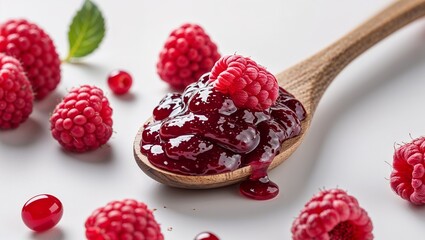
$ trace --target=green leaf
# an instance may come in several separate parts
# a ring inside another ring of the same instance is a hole
[[[105,22],[101,12],[97,6],[93,2],[89,0],[85,0],[85,1],[82,7],[76,14],[73,19],[68,32],[69,50],[67,57],[64,60],[64,62],[69,62],[73,58],[78,58],[86,56],[91,53],[98,48],[105,35]]]

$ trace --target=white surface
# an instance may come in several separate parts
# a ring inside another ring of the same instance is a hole
[[[271,173],[271,178],[280,185],[281,193],[276,199],[262,202],[249,200],[238,195],[237,186],[205,191],[193,191],[174,189],[160,185],[142,173],[133,159],[132,143],[139,126],[149,115],[159,100],[170,89],[156,76],[155,63],[159,52],[167,36],[172,29],[187,21],[200,23],[216,42],[222,54],[237,53],[250,56],[276,73],[307,57],[338,38],[391,1],[387,0],[366,1],[314,0],[280,1],[207,1],[163,1],[97,0],[106,17],[108,28],[107,35],[100,49],[78,65],[62,65],[62,83],[49,98],[36,104],[30,119],[17,130],[0,132],[0,239],[72,240],[84,238],[84,220],[94,209],[116,199],[135,198],[157,209],[155,215],[167,240],[189,240],[202,231],[212,231],[224,240],[247,239],[291,239],[290,229],[292,222],[304,205],[319,189],[341,187],[356,197],[372,218],[376,239],[418,239],[425,235],[425,208],[413,207],[398,197],[391,191],[388,178],[392,168],[385,162],[391,162],[395,143],[406,142],[425,133],[423,104],[425,100],[425,22],[420,20],[392,36],[359,58],[337,77],[324,96],[314,117],[312,126],[303,144],[290,159]],[[50,135],[48,119],[53,107],[69,88],[86,83],[98,85],[107,92],[114,111],[114,134],[108,145],[97,151],[85,154],[70,154],[63,151]],[[0,0],[0,21],[16,17],[24,17],[41,25],[53,38],[61,55],[65,56],[67,49],[67,27],[75,11],[83,1],[60,1]],[[20,218],[21,207],[28,198],[41,193],[52,193],[64,203],[64,215],[57,228],[44,234],[36,235],[26,228]],[[121,98],[112,95],[106,85],[106,76],[112,69],[127,69],[134,77],[135,83],[129,96]]]

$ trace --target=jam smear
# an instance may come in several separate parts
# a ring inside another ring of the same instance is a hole
[[[274,198],[279,192],[278,186],[268,179],[267,169],[274,157],[279,153],[283,141],[296,136],[301,132],[301,122],[306,115],[303,105],[284,89],[279,88],[279,96],[275,104],[270,108],[264,111],[257,111],[237,108],[230,97],[214,89],[213,82],[209,82],[209,74],[205,74],[196,82],[188,86],[182,94],[176,93],[167,94],[153,111],[153,120],[145,124],[141,142],[141,152],[146,155],[150,162],[157,167],[172,172],[187,175],[206,175],[217,174],[232,171],[250,164],[253,170],[250,178],[241,184],[240,190],[243,195],[258,200],[264,200]]]

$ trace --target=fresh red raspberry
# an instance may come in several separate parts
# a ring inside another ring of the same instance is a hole
[[[249,58],[238,55],[229,55],[221,58],[216,62],[211,72],[210,81],[215,81],[214,86],[217,90],[225,94],[229,94],[237,107],[260,111],[265,110],[274,104],[278,96],[279,88],[276,78],[263,67],[259,65],[254,61]]]
[[[8,55],[13,56],[20,60],[31,84],[35,95],[35,99],[38,100],[44,99],[47,95],[55,89],[60,81],[61,76],[60,69],[60,60],[53,42],[47,33],[37,25],[22,19],[13,19],[15,20],[10,20],[0,25],[0,52],[6,53]]]
[[[366,211],[359,206],[358,202],[354,197],[349,195],[344,191],[340,189],[323,190],[313,197],[305,206],[305,207],[293,223],[291,231],[293,235],[293,240],[315,240],[313,239],[330,240],[349,239],[358,240],[366,240],[373,239],[372,229],[373,229],[372,223]]]
[[[393,158],[393,170],[390,177],[390,183],[393,190],[401,197],[416,205],[421,205],[425,204],[425,159],[424,161],[425,153],[425,137],[422,137],[415,139],[411,142],[403,145],[396,149]]]
[[[126,199],[121,201],[112,201],[105,206],[97,209],[92,214],[85,222],[86,232],[86,236],[88,240],[125,240],[129,239],[136,240],[163,240],[164,238],[161,232],[160,226],[156,221],[151,210],[149,210],[145,204],[131,199]]]
[[[0,53],[0,129],[9,129],[18,127],[23,122],[27,120],[33,109],[33,93],[31,89],[31,85],[25,74],[19,61],[13,57]]]
[[[84,85],[80,87],[72,89],[69,93],[56,107],[50,119],[52,136],[67,150],[77,152],[83,152],[96,149],[108,141],[112,134],[112,109],[107,98],[104,95],[102,90],[94,86]]]
[[[216,45],[199,25],[187,23],[172,31],[165,44],[160,54],[157,64],[157,71],[161,79],[170,84],[174,88],[180,90],[184,89],[186,86],[198,80],[201,75],[210,71],[214,64],[220,57]]]

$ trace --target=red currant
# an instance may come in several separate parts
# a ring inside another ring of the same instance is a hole
[[[210,232],[201,232],[203,233],[199,233],[195,238],[195,240],[219,240],[219,238],[214,234]]]
[[[108,84],[110,88],[115,94],[120,95],[124,94],[128,92],[132,84],[132,78],[130,74],[124,71],[120,70],[116,70],[109,74],[108,79]]]
[[[56,225],[60,220],[63,214],[63,210],[62,203],[55,197],[51,195],[47,194],[41,194],[33,197],[27,201],[24,205],[22,209],[21,215],[24,222],[26,226],[33,230],[37,232],[41,232],[50,229]]]

